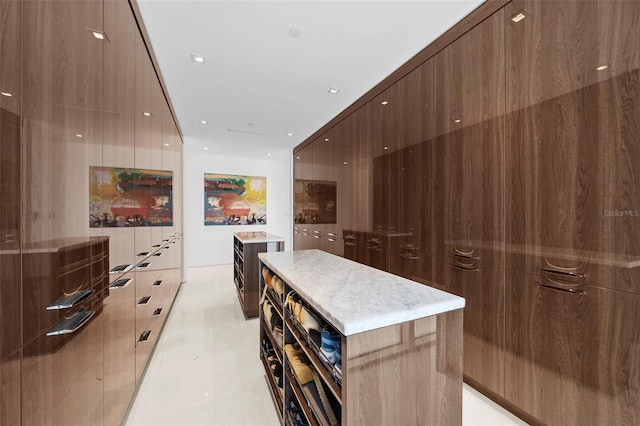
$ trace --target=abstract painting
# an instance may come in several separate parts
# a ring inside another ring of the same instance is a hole
[[[296,179],[294,186],[294,223],[323,224],[336,224],[337,182]]]
[[[90,227],[123,227],[146,226],[173,226],[172,186],[173,172],[169,171],[89,166],[89,173],[89,215]]]
[[[205,226],[214,225],[257,225],[266,224],[267,216],[266,196],[267,184],[267,177],[242,176],[204,173],[204,222]]]

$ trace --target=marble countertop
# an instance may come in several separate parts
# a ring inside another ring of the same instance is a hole
[[[264,232],[234,232],[234,236],[238,238],[242,243],[261,243],[278,242],[282,242],[285,240],[278,236]]]
[[[259,258],[294,289],[336,328],[344,335],[350,335],[442,313],[465,307],[465,300],[457,296],[319,250],[301,250],[299,251],[260,253]]]

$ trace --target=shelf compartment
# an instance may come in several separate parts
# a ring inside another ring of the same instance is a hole
[[[266,359],[261,354],[260,359],[265,370],[265,375],[272,398],[281,422],[282,424],[284,419],[283,412],[284,405],[283,401],[283,397],[277,386],[277,382],[274,381],[274,378],[268,363]]]
[[[337,382],[333,375],[333,372],[328,371],[324,363],[313,350],[309,348],[307,340],[302,336],[300,331],[292,324],[292,320],[289,315],[285,320],[286,327],[288,328],[305,354],[309,359],[320,377],[327,385],[329,389],[337,399],[339,403],[342,403],[341,391],[341,387]]]
[[[274,347],[279,349],[282,354],[284,343],[283,344],[284,337],[284,320],[283,323],[283,338],[281,343],[279,339],[277,338],[280,336],[275,335],[268,323],[267,325],[266,320],[263,315],[262,317],[261,315],[262,320],[261,320],[263,328],[265,332],[271,341],[271,342]]]
[[[272,306],[274,306],[276,310],[282,319],[284,320],[284,312],[281,303],[277,302],[273,299],[273,295],[267,290],[266,296]]]
[[[294,396],[298,402],[310,426],[320,426],[308,403],[294,376],[288,367],[285,371],[286,377]],[[290,407],[286,406],[285,409],[285,413],[288,413]]]
[[[263,319],[261,322],[261,326],[264,334],[274,349],[274,351],[281,364],[283,364],[284,358],[283,351],[283,347],[276,341],[275,337],[266,324]],[[264,354],[263,348],[261,346],[261,350]]]

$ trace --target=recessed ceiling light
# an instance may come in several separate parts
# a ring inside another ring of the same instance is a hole
[[[209,148],[208,147],[204,147],[204,150],[208,150]]]
[[[462,121],[460,119],[456,119],[455,118],[454,123],[459,123]]]
[[[598,71],[600,71],[604,70],[608,68],[608,65],[603,65],[599,66],[595,69]]]
[[[294,134],[290,132],[286,134],[289,136],[293,136]]]
[[[511,20],[516,23],[522,21],[526,16],[524,12],[525,11],[522,11],[517,13],[513,16],[512,16]]]
[[[329,138],[325,138],[324,141],[327,142],[329,141]]]
[[[8,92],[0,92],[0,95],[8,97],[12,97],[14,95]]]
[[[209,123],[208,122],[207,120],[206,120],[201,120],[200,123],[204,125]]]
[[[109,41],[109,40],[105,32],[100,31],[91,29],[87,29],[92,35],[94,38],[103,41]]]
[[[388,150],[388,147],[386,146],[383,147],[384,150]]]
[[[381,105],[387,105],[389,102],[387,100],[383,100],[381,103]]]
[[[192,61],[196,63],[203,64],[207,63],[206,62],[206,57],[202,56],[203,55],[191,54]]]
[[[297,28],[293,27],[289,29],[289,35],[294,38],[296,38],[300,36],[301,35],[301,31]]]
[[[169,143],[165,143],[164,146],[169,146]]]
[[[149,112],[142,112],[143,115],[147,117],[149,117],[153,115]]]
[[[339,93],[340,91],[340,89],[339,88],[335,88],[333,87],[328,90],[328,93],[335,94]]]
[[[84,136],[81,134],[76,134],[75,136],[79,138],[82,138]]]
[[[267,156],[269,157],[272,155],[269,153],[267,153]]]

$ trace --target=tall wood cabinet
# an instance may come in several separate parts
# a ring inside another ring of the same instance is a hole
[[[488,2],[418,55],[422,63],[412,60],[339,117],[301,145],[300,150],[315,145],[319,135],[349,128],[342,143],[356,166],[342,169],[337,181],[348,201],[343,206],[344,257],[463,296],[466,300],[464,324],[464,379],[529,421],[550,424],[638,424],[640,388],[637,315],[640,275],[640,172],[640,88],[640,3],[625,1],[515,1]]]
[[[128,0],[93,1],[4,1],[0,2],[0,187],[2,198],[0,214],[0,424],[106,424],[120,424],[179,287],[182,274],[182,140],[157,77]],[[89,210],[90,188],[108,191],[95,180],[89,180],[89,167],[98,167],[173,171],[173,224],[162,227],[90,227]]]

